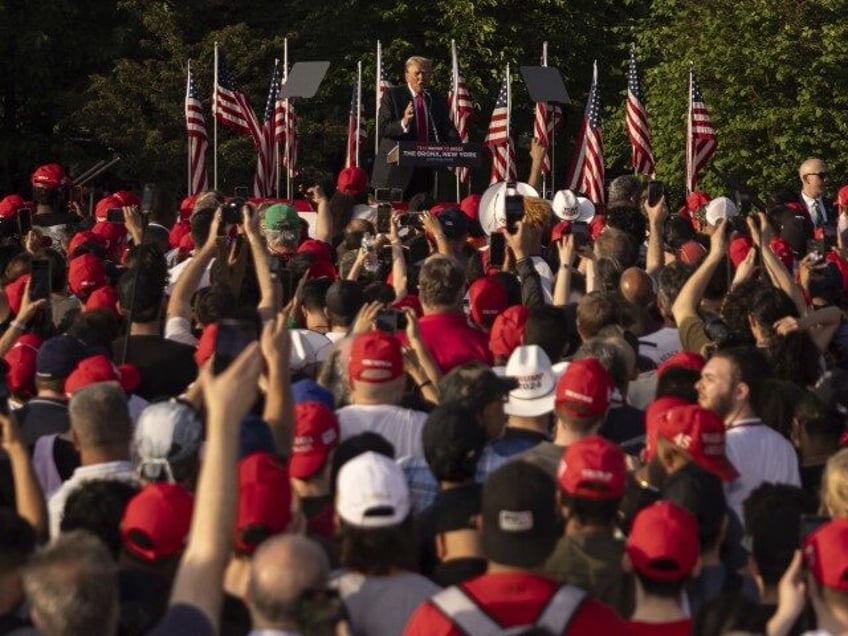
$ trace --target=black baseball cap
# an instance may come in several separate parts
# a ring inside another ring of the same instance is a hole
[[[468,234],[468,221],[466,215],[458,208],[452,207],[442,210],[438,215],[438,219],[443,229],[445,236],[451,240],[460,239]]]

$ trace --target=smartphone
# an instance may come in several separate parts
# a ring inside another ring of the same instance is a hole
[[[489,266],[495,268],[500,268],[503,266],[505,259],[505,250],[506,246],[505,241],[505,237],[500,232],[496,232],[490,235],[489,260]]]
[[[390,203],[379,203],[377,209],[377,217],[376,232],[382,234],[388,234],[391,229],[391,220],[392,208]]]
[[[391,192],[389,188],[375,188],[374,195],[375,199],[378,203],[383,202],[390,202],[391,198]]]
[[[29,293],[30,300],[34,301],[44,299],[49,299],[51,290],[51,262],[47,259],[32,259],[31,266]]]
[[[571,233],[574,238],[574,246],[575,250],[583,249],[589,246],[590,242],[590,238],[589,225],[584,222],[576,221],[571,223]]]
[[[517,230],[515,225],[524,217],[524,197],[521,195],[508,194],[505,198],[505,206],[506,228],[508,233],[515,234]]]
[[[149,183],[144,185],[142,196],[142,202],[141,209],[142,213],[147,214],[151,213],[154,207],[155,201],[156,188],[154,184]]]
[[[407,321],[404,312],[396,309],[382,309],[376,314],[375,325],[378,330],[393,334],[405,329]]]
[[[816,240],[812,239],[807,241],[807,253],[812,256],[810,259],[814,265],[823,261],[826,252],[824,240]]]
[[[122,208],[111,208],[107,210],[106,221],[112,223],[124,223],[125,219],[124,214]]]
[[[236,198],[226,202],[223,206],[222,217],[223,225],[236,225],[241,224],[242,220],[241,210],[245,203],[243,199]]]
[[[218,324],[218,331],[216,340],[213,373],[218,374],[227,368],[232,362],[249,344],[257,339],[257,331],[255,323],[247,320],[229,319],[221,319]]]
[[[238,186],[234,188],[234,198],[246,200],[248,197],[248,188],[245,186]]]
[[[23,238],[32,230],[32,212],[31,208],[19,208],[17,214],[18,232],[20,237]]]
[[[657,181],[653,180],[648,183],[647,196],[647,204],[652,207],[658,204],[664,194],[664,185],[662,181]]]
[[[403,189],[399,188],[392,188],[390,191],[390,201],[393,203],[398,203],[403,201]]]
[[[830,517],[821,515],[811,515],[803,514],[800,518],[800,531],[799,535],[801,546],[808,536],[814,532],[821,526],[830,521]]]

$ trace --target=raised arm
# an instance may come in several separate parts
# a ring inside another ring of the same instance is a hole
[[[714,233],[711,237],[710,251],[700,265],[685,283],[672,307],[672,311],[676,324],[680,325],[687,317],[697,316],[698,308],[711,278],[727,252],[728,242],[727,232],[728,226],[724,220],[719,220],[718,224]]]
[[[328,244],[332,244],[333,232],[333,220],[328,199],[321,186],[316,184],[311,187],[307,190],[307,195],[312,202],[314,202],[316,209],[316,220],[315,239],[322,241]]]
[[[288,316],[284,313],[280,313],[265,325],[261,339],[262,354],[265,360],[268,381],[263,418],[271,430],[278,454],[290,455],[295,421],[293,396],[291,390],[290,367],[290,335],[286,325]]]
[[[408,296],[408,282],[406,262],[404,256],[402,243],[400,239],[398,231],[401,212],[393,210],[390,222],[390,235],[389,233],[392,257],[392,285],[394,289],[397,302]]]
[[[511,250],[515,259],[515,269],[520,279],[522,302],[528,309],[545,306],[545,302],[540,277],[534,266],[530,254],[530,235],[531,229],[522,220],[516,223],[516,234],[504,233],[506,244]]]
[[[646,271],[653,279],[657,276],[664,265],[664,260],[663,239],[664,227],[668,212],[665,202],[664,195],[657,204],[653,206],[648,206],[646,201],[645,208],[648,216],[649,224],[649,235],[646,262]]]
[[[747,222],[754,244],[759,246],[763,265],[771,280],[773,285],[781,289],[789,295],[802,317],[807,311],[806,301],[800,288],[796,283],[792,275],[770,247],[771,229],[765,213],[758,213],[758,220],[748,216]]]
[[[25,286],[20,310],[14,320],[12,320],[8,328],[0,338],[0,356],[4,356],[14,345],[20,336],[25,333],[30,323],[42,307],[47,307],[47,300],[43,299],[36,301],[31,301],[29,295],[31,279],[29,279]]]
[[[540,192],[542,188],[542,168],[546,151],[545,147],[541,144],[538,138],[534,137],[531,142],[531,145],[529,153],[531,158],[531,166],[527,181],[528,185]]]
[[[34,471],[28,449],[20,435],[20,431],[14,415],[8,414],[0,414],[0,436],[3,448],[9,456],[14,484],[17,513],[31,524],[40,538],[47,538],[47,511],[45,501]]]
[[[214,214],[206,242],[197,251],[184,270],[174,286],[167,306],[167,319],[181,318],[191,321],[192,305],[191,300],[210,262],[215,256],[217,251],[218,229],[222,221],[222,212],[220,208]]]
[[[570,234],[563,237],[557,244],[560,264],[558,273],[556,278],[553,295],[553,305],[562,307],[566,305],[570,296],[571,288],[571,279],[575,253],[573,235]]]
[[[261,320],[265,322],[272,319],[278,310],[278,299],[273,279],[268,262],[268,254],[259,230],[259,213],[251,206],[245,205],[242,211],[245,234],[249,245],[260,291],[260,301],[257,307]]]
[[[191,530],[188,543],[177,572],[171,594],[170,605],[187,604],[200,611],[210,622],[217,631],[223,594],[223,573],[229,560],[238,499],[237,477],[238,442],[240,422],[255,401],[262,362],[258,343],[253,343],[246,348],[224,372],[214,377],[208,365],[201,373],[205,405],[207,410],[207,439],[206,452],[199,475]]]

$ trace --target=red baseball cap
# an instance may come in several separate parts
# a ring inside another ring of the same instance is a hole
[[[308,280],[320,278],[329,278],[333,280],[337,279],[337,272],[335,267],[331,261],[320,258],[311,264],[306,274]]]
[[[842,591],[848,591],[848,519],[841,518],[832,520],[818,528],[805,539],[803,545],[803,553],[807,569],[820,584],[824,587]]]
[[[193,495],[183,485],[168,483],[153,483],[144,488],[130,500],[125,509],[121,523],[121,535],[124,547],[133,554],[148,561],[154,561],[181,553],[186,545],[191,525],[194,501]]]
[[[132,191],[121,190],[113,193],[112,196],[120,202],[120,207],[135,206],[141,206],[142,202],[140,197]]]
[[[481,198],[481,194],[470,194],[461,200],[459,207],[468,219],[475,221],[479,221],[479,211]]]
[[[106,355],[98,354],[81,360],[75,369],[67,378],[65,384],[65,392],[69,396],[78,390],[95,383],[104,382],[117,382],[127,394],[131,392],[141,384],[141,374],[135,366],[127,364],[116,366]]]
[[[715,474],[724,482],[730,482],[740,475],[726,455],[725,446],[726,431],[722,419],[716,414],[695,404],[688,404],[670,408],[656,420],[656,437],[666,439],[689,454],[694,462],[703,468]]]
[[[682,398],[671,396],[666,396],[654,400],[647,408],[645,412],[646,443],[644,451],[645,460],[650,461],[656,453],[657,439],[657,433],[660,420],[668,410],[676,406],[682,406],[692,404]]]
[[[689,240],[682,244],[678,249],[676,255],[677,259],[688,265],[696,265],[706,256],[707,252],[706,248],[698,242],[694,240]]]
[[[694,515],[676,504],[666,501],[660,501],[639,511],[634,519],[625,549],[637,573],[652,581],[669,582],[681,581],[692,574],[699,557],[698,523]]]
[[[699,208],[710,202],[711,198],[707,193],[695,191],[691,193],[687,196],[685,208],[690,212],[694,212]]]
[[[31,182],[33,186],[39,186],[47,188],[57,188],[70,183],[70,179],[66,175],[63,167],[59,164],[55,163],[51,163],[37,167],[31,177]]]
[[[92,311],[102,309],[108,310],[117,317],[121,316],[118,310],[119,293],[116,288],[108,285],[104,285],[91,293],[85,303],[85,311]]]
[[[202,366],[211,358],[215,351],[217,339],[218,327],[217,323],[209,323],[204,328],[198,342],[197,348],[194,354],[195,361],[198,367]]]
[[[664,361],[657,367],[656,376],[658,378],[669,369],[675,367],[681,367],[699,372],[704,368],[706,361],[704,357],[697,353],[685,351],[680,351]]]
[[[848,185],[846,185],[841,187],[838,191],[837,197],[834,203],[839,207],[848,207]]]
[[[840,254],[834,250],[830,250],[825,256],[825,261],[833,263],[839,271],[843,282],[843,290],[848,290],[848,263],[838,255]]]
[[[357,167],[350,167],[342,170],[338,177],[335,190],[351,196],[356,196],[366,193],[368,182],[368,177],[367,173],[364,169]]]
[[[789,242],[781,238],[772,238],[769,245],[772,250],[783,263],[786,268],[791,272],[794,265],[794,256],[792,248]]]
[[[103,237],[91,231],[88,230],[75,233],[69,243],[67,252],[70,258],[74,258],[74,254],[76,250],[87,243],[92,243],[104,248],[106,248],[106,243]]]
[[[5,361],[8,365],[8,371],[6,375],[7,385],[12,393],[31,396],[36,394],[35,382],[37,361],[37,355],[43,340],[35,334],[26,333],[21,335],[4,357]]]
[[[238,463],[239,497],[237,517],[235,529],[235,547],[245,554],[252,554],[261,542],[269,536],[281,533],[287,529],[292,517],[291,507],[292,495],[288,470],[274,455],[264,452],[258,452],[247,456]]]
[[[102,198],[95,204],[95,220],[98,222],[107,222],[107,213],[109,209],[118,208],[123,207],[122,201],[113,194]]]
[[[95,254],[87,253],[74,258],[69,262],[68,271],[68,283],[71,290],[76,296],[85,299],[93,291],[106,285],[107,280],[104,266],[102,261]]]
[[[589,499],[616,499],[623,496],[627,475],[625,455],[618,446],[597,435],[592,435],[570,445],[565,449],[558,470],[558,481],[562,490],[572,496]]]
[[[403,360],[400,341],[391,335],[378,331],[374,331],[354,337],[351,347],[349,369],[349,376],[351,380],[370,383],[380,383],[394,380],[402,376],[404,372]]]
[[[295,434],[289,466],[289,474],[293,477],[300,479],[307,479],[313,476],[325,463],[332,449],[338,445],[340,438],[339,424],[335,413],[325,405],[318,402],[303,402],[295,405]]]
[[[393,303],[392,307],[396,309],[402,309],[407,307],[413,310],[417,317],[421,317],[423,314],[423,309],[421,305],[419,296],[414,294],[407,294],[404,298]]]
[[[738,236],[731,241],[729,245],[729,256],[734,268],[738,268],[748,255],[749,251],[753,248],[753,242],[750,237],[744,236]]]
[[[468,289],[470,304],[470,315],[474,323],[482,327],[492,324],[495,318],[508,307],[508,301],[507,292],[503,285],[495,278],[486,276],[475,280]]]
[[[313,253],[320,259],[332,263],[333,260],[332,247],[326,242],[314,239],[306,239],[298,246],[297,253]]]
[[[5,218],[12,218],[16,216],[17,212],[20,208],[26,207],[26,203],[20,195],[16,194],[11,194],[0,200],[0,217]]]
[[[23,274],[4,286],[4,290],[6,294],[8,306],[16,316],[20,311],[23,301],[26,286],[30,278],[30,274]]]
[[[90,229],[93,233],[101,237],[105,243],[110,256],[113,260],[117,258],[121,251],[126,240],[127,235],[127,231],[123,224],[104,222],[98,222]]]
[[[556,243],[571,233],[571,221],[562,221],[553,226],[551,232],[550,243]]]
[[[609,373],[596,358],[586,358],[570,362],[557,383],[555,393],[555,409],[577,417],[591,417],[601,415],[608,409],[614,387],[613,380]]]
[[[500,313],[496,318],[490,331],[489,348],[493,355],[507,357],[511,355],[515,348],[521,345],[530,310],[522,305],[513,305]]]

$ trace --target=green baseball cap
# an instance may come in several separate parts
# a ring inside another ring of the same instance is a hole
[[[300,230],[300,223],[298,214],[293,206],[286,204],[274,204],[266,209],[263,222],[264,229],[272,231],[295,230]]]

